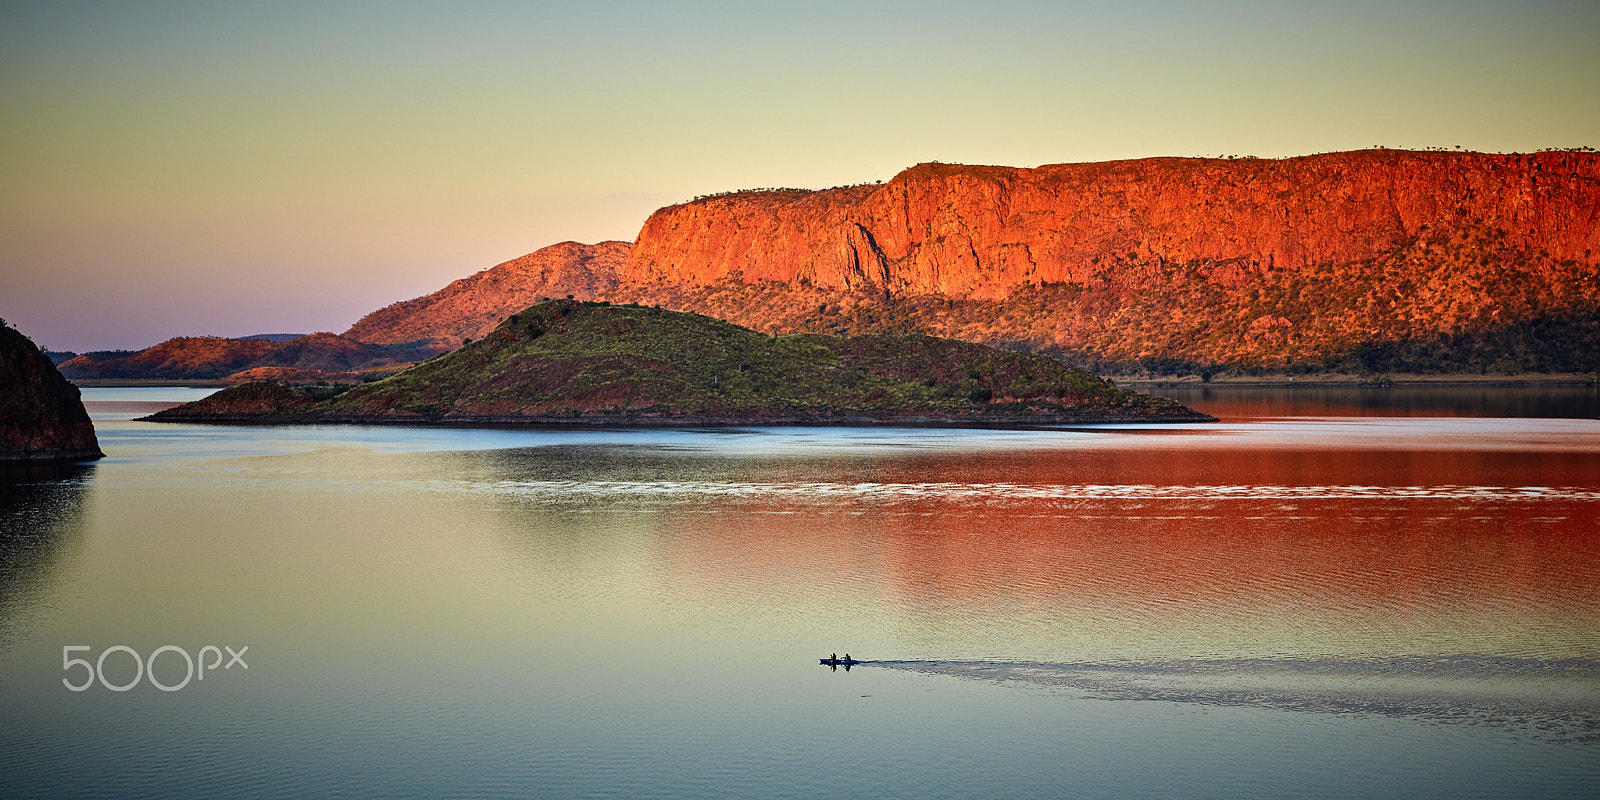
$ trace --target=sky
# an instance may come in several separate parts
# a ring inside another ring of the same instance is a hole
[[[343,331],[367,312],[440,289],[449,282],[558,241],[632,240],[651,210],[713,191],[776,186],[819,187],[882,180],[924,161],[1024,166],[1170,155],[1282,157],[1377,146],[1519,152],[1600,144],[1600,3],[1589,0],[1064,1],[781,2],[303,2],[0,0],[0,316],[50,350],[140,349],[174,336]]]

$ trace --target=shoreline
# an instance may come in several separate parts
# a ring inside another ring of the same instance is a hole
[[[1171,377],[1154,377],[1107,374],[1102,376],[1123,388],[1156,387],[1235,387],[1274,388],[1312,387],[1367,388],[1378,389],[1400,387],[1469,387],[1492,388],[1551,387],[1597,388],[1596,376],[1589,374],[1518,374],[1514,375],[1398,374],[1367,376],[1334,373],[1330,374],[1241,376],[1235,377],[1214,376],[1208,382],[1195,375]]]
[[[69,383],[81,389],[92,388],[210,388],[221,389],[238,384],[224,382],[219,379],[194,379],[190,380],[168,379],[154,379],[81,378],[77,379],[68,379]]]
[[[273,427],[283,426],[340,425],[445,428],[583,429],[608,428],[631,429],[773,427],[873,427],[1024,428],[1028,429],[1065,426],[1124,424],[1187,424],[1219,422],[1218,418],[1204,413],[1149,415],[1088,414],[1049,418],[1043,416],[1004,418],[963,417],[940,415],[842,415],[835,417],[800,415],[776,415],[767,417],[715,416],[693,416],[625,417],[604,415],[531,418],[517,417],[394,418],[344,415],[302,416],[287,414],[233,414],[164,416],[161,411],[134,421],[165,423],[187,423]]]
[[[1107,373],[1101,376],[1124,388],[1151,387],[1215,387],[1219,386],[1287,388],[1305,386],[1380,388],[1400,386],[1547,387],[1577,387],[1600,388],[1600,379],[1592,373],[1532,373],[1508,375],[1414,374],[1361,375],[1337,373],[1296,375],[1278,374],[1251,376],[1213,376],[1208,382],[1197,375],[1161,377]],[[240,384],[214,379],[68,379],[77,388],[226,388]]]

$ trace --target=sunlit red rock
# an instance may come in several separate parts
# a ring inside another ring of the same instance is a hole
[[[1593,316],[1600,296],[1600,155],[1565,151],[1515,155],[1374,150],[1280,160],[1156,159],[1020,169],[927,164],[908,169],[886,184],[833,190],[737,193],[661,209],[647,221],[632,252],[624,285],[640,287],[626,296],[706,313],[765,330],[850,330],[904,325],[955,338],[1092,354],[1112,361],[1154,357],[1217,363],[1272,364],[1313,363],[1370,345],[1497,331],[1539,320]]]
[[[549,298],[559,299],[571,295],[584,300],[615,292],[630,248],[627,242],[612,241],[589,245],[572,242],[556,244],[458,280],[439,291],[426,296],[388,306],[365,316],[344,334],[366,342],[388,345],[418,343],[442,351],[458,348],[465,339],[480,338],[509,315]]]
[[[545,295],[646,303],[707,314],[768,332],[924,331],[942,336],[1120,362],[1148,359],[1258,366],[1313,366],[1389,348],[1421,347],[1414,359],[1438,371],[1589,371],[1600,330],[1600,154],[1581,152],[1494,154],[1370,150],[1277,160],[1165,158],[1021,168],[925,164],[906,170],[887,183],[822,190],[769,190],[729,193],[659,209],[645,224],[636,243],[560,244],[456,282],[441,292],[371,314],[348,333],[371,342],[429,341],[442,349],[489,331],[496,320]]]
[[[1363,261],[1450,242],[1463,233],[1473,234],[1459,263],[1498,248],[1538,257],[1530,272],[1546,272],[1564,260],[1590,261],[1600,245],[1595,209],[1600,206],[1600,161],[1593,154],[1562,152],[1508,155],[1373,150],[1280,160],[1161,158],[1099,163],[1050,165],[1032,169],[925,164],[906,170],[884,185],[805,192],[738,193],[660,209],[645,225],[630,258],[627,278],[706,284],[740,272],[744,281],[807,281],[839,291],[870,283],[896,294],[937,294],[970,299],[1004,299],[1028,284],[1094,285],[1099,282],[1132,282],[1167,263],[1226,262],[1205,276],[1212,285],[1235,289],[1263,273]]]

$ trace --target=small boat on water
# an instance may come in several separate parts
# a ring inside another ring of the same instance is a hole
[[[838,658],[823,658],[819,660],[822,665],[837,666],[848,666],[863,663],[859,660],[847,658],[842,659]]]

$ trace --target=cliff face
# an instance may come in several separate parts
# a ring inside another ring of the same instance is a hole
[[[1152,159],[1020,169],[927,164],[906,170],[885,185],[799,193],[745,192],[661,209],[646,222],[628,263],[629,279],[710,284],[739,273],[744,281],[806,282],[839,291],[869,284],[895,295],[933,294],[976,300],[1005,299],[1026,285],[1055,284],[1090,287],[1109,282],[1133,283],[1170,263],[1227,265],[1206,278],[1221,288],[1237,288],[1262,275],[1371,261],[1441,243],[1492,236],[1495,247],[1537,259],[1530,271],[1545,275],[1569,260],[1591,262],[1600,246],[1600,161],[1594,154],[1563,152],[1505,155],[1374,150],[1279,160]],[[1489,253],[1480,247],[1453,260],[1462,265]]]
[[[0,321],[0,462],[17,461],[79,460],[102,457],[94,430],[81,400],[79,390],[65,379],[50,361],[27,337]]]
[[[1157,363],[1277,368],[1445,371],[1593,371],[1600,360],[1600,155],[1575,151],[1513,155],[1373,150],[1278,160],[1161,158],[1028,169],[927,164],[908,169],[886,184],[825,189],[735,192],[660,209],[648,219],[635,244],[558,245],[457,282],[438,293],[368,315],[349,334],[373,342],[425,340],[442,349],[489,332],[496,321],[544,295],[647,303],[707,314],[767,332],[918,332],[1060,354],[1093,364]]]
[[[1261,367],[1369,366],[1374,353],[1451,370],[1593,371],[1600,332],[1600,155],[1572,152],[1505,155],[1374,150],[1279,160],[1152,159],[1020,169],[926,164],[906,170],[885,185],[827,190],[737,193],[661,209],[647,221],[629,259],[621,297],[698,311],[764,330],[848,332],[907,329],[1107,361],[1159,360]],[[1475,354],[1448,365],[1465,347]]]
[[[510,314],[549,298],[564,298],[570,294],[583,300],[615,293],[630,251],[627,242],[610,241],[591,245],[565,241],[456,281],[434,294],[392,305],[364,317],[344,334],[363,341],[387,345],[417,344],[438,352],[456,349],[467,338],[480,338]]]

